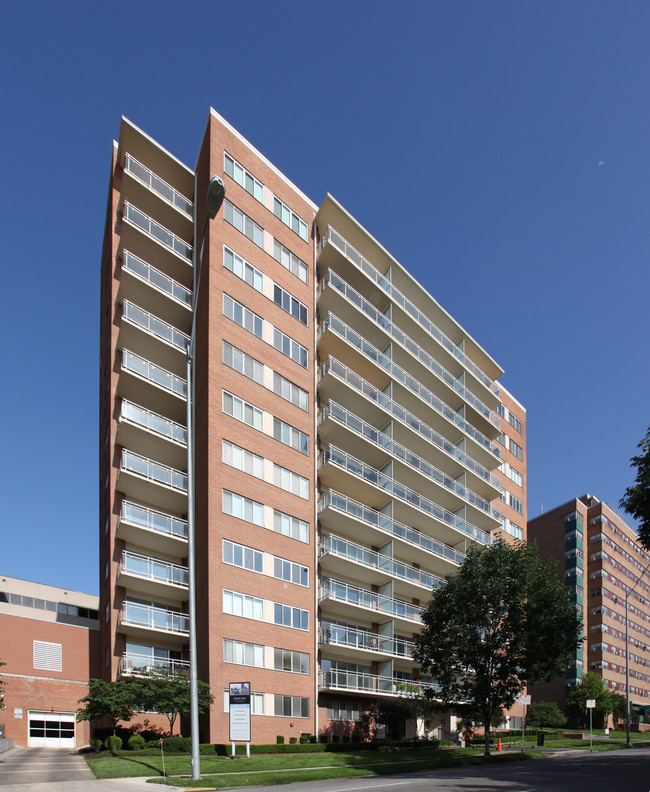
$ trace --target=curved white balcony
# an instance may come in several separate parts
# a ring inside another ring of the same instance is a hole
[[[163,672],[171,674],[189,673],[189,661],[170,659],[166,659],[151,655],[143,655],[125,652],[119,660],[117,674],[119,678],[126,676],[140,676],[158,672]]]
[[[159,559],[124,550],[121,557],[117,581],[118,585],[125,586],[129,591],[138,592],[148,597],[175,600],[181,602],[188,597],[188,568]]]
[[[187,385],[186,380],[140,356],[125,348],[122,352],[121,368],[117,391],[118,395],[132,401],[144,401],[152,410],[182,421],[186,416],[186,403]]]
[[[392,619],[402,623],[403,628],[413,631],[414,625],[421,627],[421,616],[423,608],[403,600],[377,593],[365,588],[354,585],[335,579],[323,578],[321,582],[319,599],[322,605],[328,603],[327,613],[345,618],[350,616],[350,607],[364,611],[367,618],[369,610],[381,616],[386,620]]]
[[[185,643],[187,639],[188,633],[188,616],[181,612],[168,610],[163,608],[130,602],[124,602],[118,621],[118,631],[140,639],[151,640],[154,633],[164,633],[168,641]]]
[[[454,571],[465,561],[465,554],[382,513],[333,490],[329,490],[322,495],[319,502],[319,518],[321,525],[327,528],[331,525],[339,530],[349,527],[350,534],[371,544],[375,544],[392,539],[397,539],[401,546],[400,554],[412,561],[421,562],[423,551],[430,556],[426,563],[429,569],[433,564],[443,575]],[[327,513],[332,510],[331,520]]]
[[[320,622],[319,643],[328,648],[328,656],[335,656],[349,661],[359,657],[359,653],[369,653],[411,660],[413,650],[415,646],[414,642],[383,635],[353,627],[325,621]]]
[[[391,477],[366,464],[334,446],[327,446],[319,455],[319,477],[327,478],[324,468],[330,464],[366,483],[371,487],[382,491],[403,504],[435,519],[438,525],[450,539],[454,539],[453,530],[481,544],[491,544],[492,539],[491,535],[445,509],[419,493],[405,486]],[[454,543],[462,537],[456,536]],[[336,481],[340,476],[334,476]],[[330,488],[328,481],[324,482]]]
[[[486,388],[492,393],[496,395],[498,387],[465,353],[461,347],[455,343],[444,333],[411,301],[406,297],[366,259],[354,248],[334,229],[328,226],[320,241],[319,254],[330,243],[341,253],[361,272],[366,276],[414,321],[450,355],[459,362]]]
[[[122,501],[117,530],[117,536],[130,544],[144,546],[154,552],[159,552],[183,557],[187,555],[187,540],[188,530],[187,521],[169,514],[158,511],[145,506],[127,501]]]
[[[397,696],[420,695],[426,691],[437,692],[440,685],[414,680],[405,680],[401,678],[389,677],[368,673],[330,669],[320,672],[320,678],[319,682],[320,688],[324,690],[347,691],[375,696]]]
[[[402,464],[402,474],[410,479],[418,479],[417,473],[442,489],[438,494],[445,501],[439,505],[456,510],[465,504],[475,511],[474,516],[483,523],[483,529],[492,530],[500,528],[501,512],[489,502],[402,445],[389,436],[333,401],[329,401],[320,408],[320,419],[319,428],[330,418],[348,429],[357,439],[362,438],[381,452],[380,457],[389,455]]]
[[[117,437],[117,444],[128,449],[173,467],[181,467],[187,464],[187,431],[186,427],[129,401],[124,398],[121,403]]]
[[[428,454],[432,450],[440,457],[441,463],[447,467],[451,461],[458,475],[464,472],[477,479],[475,486],[482,487],[488,496],[487,500],[497,497],[503,491],[501,481],[485,467],[402,406],[335,358],[330,357],[321,364],[319,387],[322,398],[328,398],[331,389],[335,387],[338,392],[338,387],[335,383],[329,384],[329,377],[335,378],[363,397],[364,415],[371,409],[369,402],[404,426],[408,431],[417,435],[417,444],[426,449]],[[433,445],[433,450],[426,447]]]
[[[433,588],[438,588],[445,583],[442,579],[424,570],[394,559],[344,538],[330,534],[321,535],[319,551],[320,567],[325,574],[349,577],[367,585],[381,585],[392,580],[395,582],[395,589],[404,595],[416,598],[428,598]],[[355,565],[351,570],[350,564]]]
[[[162,366],[179,376],[186,372],[186,359],[189,336],[174,327],[167,322],[137,306],[129,300],[125,300],[122,305],[122,311],[117,344],[119,349],[135,349],[147,359],[157,365]]]
[[[121,462],[117,484],[117,489],[128,497],[143,500],[160,506],[173,512],[184,512],[187,508],[187,477],[185,473],[129,451],[122,448]]]
[[[321,345],[321,341],[326,337],[329,331],[356,350],[360,356],[359,361],[365,361],[365,368],[373,364],[381,369],[403,387],[414,398],[414,408],[421,402],[429,406],[434,414],[441,416],[472,440],[476,445],[477,452],[482,452],[485,460],[493,463],[495,458],[500,459],[500,450],[497,444],[482,433],[412,376],[397,365],[385,354],[371,344],[367,340],[332,313],[328,313],[326,319],[321,321],[319,329],[319,348],[323,357],[331,353],[330,344]],[[441,428],[446,424],[441,422]]]
[[[362,314],[363,319],[370,322],[369,328],[374,327],[374,334],[382,347],[391,342],[395,342],[398,346],[393,357],[397,357],[397,351],[401,348],[405,366],[412,366],[413,362],[404,353],[423,366],[436,380],[431,380],[432,387],[439,389],[446,399],[460,396],[468,406],[472,408],[481,418],[501,429],[501,421],[499,415],[488,407],[457,378],[452,374],[424,349],[406,334],[334,271],[329,270],[327,276],[321,279],[319,286],[319,298],[326,294],[328,285],[341,295]]]

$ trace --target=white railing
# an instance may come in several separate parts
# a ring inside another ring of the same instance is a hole
[[[121,624],[158,630],[171,633],[188,634],[188,616],[180,612],[170,611],[157,607],[144,605],[127,601],[123,605],[120,620]]]
[[[183,444],[187,444],[187,431],[185,427],[173,421],[128,401],[123,399],[121,405],[121,409],[120,418],[129,421],[176,442]]]
[[[121,559],[121,571],[135,576],[162,583],[187,587],[188,583],[188,568],[151,557],[124,550]]]
[[[132,223],[153,238],[172,251],[185,259],[191,264],[193,250],[192,246],[128,202],[124,201],[124,219]]]
[[[387,654],[396,657],[406,657],[411,658],[413,650],[415,646],[414,642],[383,635],[352,627],[323,621],[320,626],[320,644],[342,646]]]
[[[123,269],[135,275],[149,283],[151,286],[190,307],[192,306],[192,291],[181,284],[163,273],[130,252],[125,250],[123,254]]]
[[[187,385],[185,380],[135,354],[125,349],[122,355],[122,367],[124,370],[137,375],[144,379],[184,398],[187,396]]]
[[[126,152],[125,159],[125,170],[132,174],[152,190],[191,218],[193,217],[193,203],[173,187],[159,177],[152,171],[137,160],[131,155]]]
[[[187,492],[187,478],[186,474],[169,466],[163,465],[150,459],[141,456],[123,448],[122,452],[121,469],[128,472],[134,473],[156,483],[162,484],[184,492]]]
[[[177,348],[185,352],[189,343],[189,336],[152,314],[144,310],[127,300],[123,300],[123,318],[124,318],[136,324],[140,327]]]
[[[379,612],[385,615],[420,623],[423,608],[403,600],[383,595],[364,588],[329,578],[324,578],[321,583],[320,590],[320,600],[331,599]]]
[[[437,692],[441,688],[435,683],[429,683],[416,680],[406,680],[399,678],[382,676],[370,673],[332,669],[320,672],[320,686],[323,688],[371,693],[379,695],[390,695],[413,696],[420,695],[427,691]]]
[[[163,534],[187,540],[188,532],[187,521],[155,510],[123,500],[121,507],[120,520],[126,523]]]
[[[118,667],[118,675],[136,675],[161,673],[176,674],[187,673],[189,670],[189,662],[187,661],[159,657],[152,655],[144,655],[126,652],[119,660]]]

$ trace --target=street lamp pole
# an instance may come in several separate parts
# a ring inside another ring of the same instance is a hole
[[[194,212],[194,221],[195,235],[193,253],[192,323],[190,337],[186,347],[187,397],[187,489],[188,505],[187,509],[188,525],[188,601],[190,686],[190,715],[192,780],[200,780],[200,759],[199,742],[196,613],[195,516],[196,503],[195,496],[195,364],[196,342],[196,314],[205,236],[209,220],[214,218],[222,205],[225,194],[225,185],[218,176],[213,176],[208,186],[205,219],[200,236],[196,236],[197,222],[197,200],[195,188]]]

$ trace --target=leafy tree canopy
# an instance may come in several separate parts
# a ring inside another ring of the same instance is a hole
[[[496,710],[511,707],[524,686],[539,681],[547,681],[565,672],[570,658],[576,648],[582,624],[554,564],[542,564],[536,545],[496,543],[486,547],[474,547],[469,550],[464,563],[456,574],[448,577],[446,583],[434,592],[423,614],[424,628],[417,642],[414,657],[425,671],[430,671],[440,686],[437,696],[446,704],[452,706],[464,705],[481,712],[486,734],[485,754],[490,754],[489,734],[492,717]]]
[[[76,716],[77,721],[98,721],[107,720],[111,721],[114,735],[118,721],[129,721],[133,715],[134,702],[131,690],[121,681],[114,682],[91,678],[89,682],[89,693],[77,702],[85,706],[78,709]]]
[[[542,728],[560,728],[566,725],[567,718],[555,702],[549,702],[542,701],[529,704],[527,711],[527,722],[530,724],[537,724]]]
[[[588,672],[583,678],[580,683],[573,688],[569,696],[569,704],[575,711],[579,712],[588,719],[588,715],[586,705],[587,700],[595,700],[595,711],[605,719],[612,711],[612,694],[605,684],[601,676],[595,672]]]
[[[630,459],[631,467],[636,468],[637,474],[634,484],[627,488],[619,503],[620,507],[637,520],[639,524],[638,536],[640,545],[650,551],[650,426],[645,436],[637,446],[642,452]]]
[[[128,686],[132,689],[133,699],[136,703],[136,708],[145,711],[153,711],[165,714],[168,719],[170,728],[170,736],[173,735],[173,728],[178,715],[188,715],[190,711],[190,681],[185,673],[169,673],[160,668],[142,676],[128,681]],[[208,710],[213,700],[207,683],[198,680],[198,704],[199,712],[203,712]]]
[[[623,694],[616,692],[610,692],[611,706],[611,710],[614,721],[614,725],[616,725],[622,721],[626,722],[627,712],[627,702],[626,698]]]

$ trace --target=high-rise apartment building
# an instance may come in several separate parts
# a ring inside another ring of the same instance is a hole
[[[102,266],[100,465],[102,662],[107,679],[153,667],[186,668],[188,656],[186,349],[192,321],[193,251],[200,243],[205,197],[210,176],[221,175],[227,188],[222,210],[206,227],[197,317],[196,420],[196,545],[198,673],[210,685],[216,701],[201,722],[201,740],[228,740],[228,683],[251,681],[253,742],[274,741],[276,736],[351,731],[374,699],[431,684],[410,657],[430,590],[458,567],[471,543],[487,544],[499,530],[520,538],[525,534],[525,411],[494,383],[503,372],[495,361],[331,195],[316,206],[218,114],[211,111],[194,172],[124,118],[114,147]]]
[[[587,494],[548,511],[528,522],[528,536],[537,541],[544,559],[556,559],[559,564],[559,573],[564,576],[571,595],[584,619],[584,641],[578,648],[564,677],[534,687],[533,694],[537,700],[554,700],[563,710],[571,688],[579,682],[588,670],[598,673],[612,691],[625,694],[627,657],[625,599],[628,591],[629,619],[629,656],[630,700],[635,712],[643,720],[645,710],[650,707],[650,578],[644,572],[650,562],[650,556],[638,543],[636,533],[615,508]]]

